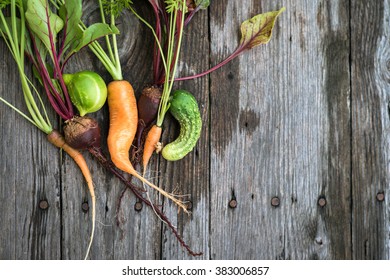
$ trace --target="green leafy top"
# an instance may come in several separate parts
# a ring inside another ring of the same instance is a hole
[[[81,39],[83,36],[83,32],[79,25],[78,25],[82,15],[82,1],[66,1],[66,3],[61,6],[58,13],[62,20],[67,23],[65,40],[62,44],[63,52],[66,52],[69,48],[74,51],[80,43]]]
[[[23,0],[9,0],[11,1],[0,0],[0,34],[4,39],[17,65],[17,68],[19,72],[23,95],[29,114],[29,116],[2,98],[0,96],[0,100],[9,106],[39,129],[48,134],[53,130],[44,105],[36,89],[26,75],[24,66],[25,58],[25,49],[28,36],[26,34],[24,10]],[[8,6],[10,5],[11,14],[10,17],[5,17],[3,13],[2,9]],[[19,10],[20,18],[17,17],[17,10]]]
[[[165,0],[166,8],[166,12],[169,14],[171,14],[175,12],[176,11],[180,11],[178,10],[184,11],[184,14],[187,10],[187,6],[182,4],[186,2],[185,0]]]
[[[101,37],[114,33],[120,33],[116,27],[112,28],[106,24],[91,25],[83,30],[79,24],[81,20],[82,12],[82,1],[71,1],[61,2],[57,8],[59,9],[58,14],[52,12],[46,0],[28,0],[27,5],[26,18],[30,28],[34,35],[36,43],[42,42],[53,59],[59,59],[64,65],[69,58],[81,49]],[[60,40],[60,45],[57,51],[57,40]],[[60,31],[63,31],[63,35],[59,36]]]
[[[30,29],[40,40],[48,50],[56,47],[57,34],[61,31],[64,26],[64,21],[57,15],[51,12],[52,11],[48,8],[46,0],[28,0],[27,3],[27,10],[25,14]]]
[[[111,16],[111,15],[116,18],[121,14],[124,9],[129,9],[130,7],[133,3],[131,0],[121,0],[117,1],[107,0],[102,0],[102,5],[106,15]]]
[[[0,0],[0,8],[1,10],[5,8],[7,6],[11,4],[11,0]]]
[[[210,0],[195,0],[195,6],[200,8],[201,9],[207,9],[207,8],[210,4]]]
[[[96,41],[91,42],[88,46],[110,74],[114,80],[123,80],[122,72],[118,50],[116,37],[119,33],[119,31],[116,27],[115,20],[125,8],[129,8],[132,3],[132,0],[120,0],[116,1],[112,0],[98,0],[101,14],[101,23],[96,23],[88,27],[80,20],[79,25],[82,29],[88,33],[89,30],[98,32],[102,32],[104,30],[106,23],[105,14],[110,18],[110,23],[109,25],[112,32],[105,34],[106,44],[106,49],[104,49],[100,43]],[[60,5],[64,4],[64,0],[49,0],[56,5]],[[92,38],[96,33],[89,32]],[[82,40],[86,43],[89,40]],[[84,39],[88,39],[87,35]]]
[[[166,10],[169,15],[169,21],[170,21],[168,33],[168,46],[165,56],[160,45],[160,52],[165,69],[165,75],[162,94],[157,117],[157,125],[162,126],[165,115],[169,108],[169,97],[174,83],[174,79],[180,54],[181,44],[183,34],[183,30],[185,21],[185,14],[187,10],[186,0],[165,0]],[[157,37],[156,39],[156,43],[159,44]]]
[[[148,1],[152,5],[156,19],[155,27],[137,13],[133,7],[129,9],[151,30],[156,42],[156,47],[153,53],[154,82],[158,85],[163,85],[162,95],[157,117],[157,126],[161,126],[163,122],[165,115],[169,108],[169,98],[174,82],[179,58],[184,27],[198,10],[207,8],[210,2],[209,0],[198,0],[194,1],[180,0],[166,0],[162,1],[152,0]]]
[[[62,76],[64,68],[68,60],[77,52],[82,48],[90,44],[100,37],[119,32],[117,28],[111,28],[109,25],[101,23],[84,28],[80,23],[82,12],[82,1],[63,1],[56,6],[58,13],[52,13],[48,0],[22,0],[27,1],[26,20],[31,33],[31,43],[28,43],[26,50],[35,68],[35,74],[45,88],[48,98],[53,108],[60,117],[67,120],[74,116],[72,103]],[[46,60],[47,53],[50,55],[51,61]]]

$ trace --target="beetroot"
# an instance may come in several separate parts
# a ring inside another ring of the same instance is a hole
[[[151,86],[143,89],[142,93],[137,103],[138,109],[138,124],[136,136],[137,142],[137,148],[141,148],[141,143],[142,135],[145,129],[150,126],[157,116],[160,101],[162,93],[161,87],[157,86]]]
[[[63,128],[65,137],[65,141],[72,147],[75,149],[82,150],[87,149],[93,147],[100,147],[100,128],[97,121],[90,117],[86,117],[74,116],[73,118],[66,121]]]

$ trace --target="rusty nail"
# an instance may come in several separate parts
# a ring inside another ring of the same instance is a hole
[[[142,202],[136,202],[134,206],[135,211],[139,212],[140,211],[142,210],[143,206]]]
[[[280,204],[280,199],[277,197],[273,197],[271,200],[271,205],[274,207],[278,207]]]
[[[83,204],[82,202],[82,210],[84,213],[88,212],[89,208],[89,206],[88,202],[84,202]]]
[[[48,202],[46,201],[48,200],[41,200],[39,203],[39,208],[42,210],[46,210],[49,206]]]
[[[318,204],[320,207],[324,207],[325,206],[327,202],[325,198],[324,197],[320,197],[318,200]]]
[[[229,207],[232,208],[236,208],[237,206],[237,201],[235,199],[231,199],[229,202]]]
[[[378,192],[376,196],[376,199],[380,202],[385,201],[383,200],[385,199],[384,192]]]

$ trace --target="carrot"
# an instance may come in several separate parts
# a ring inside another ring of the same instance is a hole
[[[170,97],[179,58],[183,33],[183,29],[185,24],[186,14],[188,12],[187,1],[175,0],[171,1],[164,1],[153,3],[153,1],[149,1],[155,11],[156,21],[156,30],[130,6],[129,8],[135,15],[139,19],[151,29],[155,40],[155,48],[153,54],[154,81],[155,87],[161,89],[157,111],[146,108],[139,108],[144,110],[143,115],[150,114],[150,118],[155,118],[154,114],[157,113],[156,126],[151,130],[146,138],[144,145],[143,161],[144,171],[159,139],[156,139],[158,135],[161,136],[161,128],[166,114],[170,106]],[[149,136],[152,137],[148,143]],[[158,127],[160,131],[156,131]]]
[[[133,173],[134,168],[130,162],[126,160],[129,151],[135,135],[138,121],[138,116],[135,97],[133,88],[129,82],[124,80],[119,81],[113,81],[108,84],[108,98],[107,100],[109,108],[109,129],[107,141],[109,151],[113,162],[118,168],[129,173]]]
[[[47,136],[48,141],[57,147],[64,150],[74,161],[80,169],[87,183],[89,191],[91,196],[92,206],[92,229],[89,243],[85,257],[85,259],[88,257],[91,247],[93,240],[94,233],[95,229],[96,211],[95,212],[96,206],[96,201],[92,177],[86,162],[84,158],[81,153],[77,150],[72,148],[66,143],[64,137],[56,130],[51,131]]]
[[[0,10],[0,34],[4,39],[14,59],[18,69],[23,93],[23,99],[26,105],[29,115],[24,113],[20,110],[0,97],[0,101],[4,102],[32,124],[45,133],[49,142],[55,146],[62,149],[70,155],[78,165],[84,176],[87,182],[92,201],[92,230],[88,247],[85,257],[87,259],[92,244],[95,226],[95,194],[91,174],[83,156],[76,150],[67,145],[64,138],[58,131],[53,129],[51,124],[44,104],[38,91],[26,74],[25,60],[27,56],[34,64],[38,73],[42,74],[44,72],[39,72],[38,59],[43,66],[42,55],[43,51],[38,53],[39,59],[35,58],[32,49],[38,51],[33,36],[34,30],[26,28],[28,20],[35,20],[46,10],[48,18],[50,9],[46,9],[49,4],[45,1],[24,1],[3,1]],[[61,116],[67,116],[73,114],[72,104],[61,99],[59,95],[55,96],[51,95],[51,101],[54,109]],[[51,33],[50,25],[45,29],[44,23],[39,26],[45,35]],[[10,4],[10,17],[6,17],[1,10]],[[54,48],[54,38],[51,36],[52,47]],[[58,63],[60,56],[55,55]],[[61,24],[57,20],[58,28]],[[50,14],[50,20],[54,15]],[[53,71],[58,74],[61,71]],[[53,84],[51,78],[49,83]],[[73,9],[77,4],[72,6]],[[41,36],[42,32],[38,32]]]
[[[158,191],[166,197],[173,201],[187,213],[188,213],[187,207],[184,203],[162,189],[153,184],[140,175],[135,169],[129,159],[129,152],[137,130],[138,119],[137,104],[133,89],[130,83],[124,80],[117,80],[109,83],[107,88],[108,92],[109,121],[110,125],[107,140],[107,144],[111,159],[117,168],[132,175],[144,183]]]
[[[139,156],[142,152],[145,140],[144,137],[144,130],[150,127],[156,119],[158,112],[160,102],[162,93],[162,88],[158,86],[146,86],[142,91],[140,96],[137,101],[138,117],[138,124],[135,143],[136,147],[134,150],[134,158],[137,163],[141,161]]]
[[[151,129],[149,131],[146,138],[144,146],[143,156],[142,161],[143,159],[143,170],[144,174],[145,174],[148,163],[154,151],[157,153],[161,150],[161,144],[159,141],[161,137],[162,132],[162,128],[160,126],[154,125],[153,125]]]

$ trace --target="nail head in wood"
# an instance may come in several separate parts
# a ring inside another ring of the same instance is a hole
[[[83,202],[82,205],[82,211],[85,213],[89,211],[89,206],[88,202]]]
[[[320,207],[324,207],[325,206],[327,202],[325,198],[324,197],[320,197],[318,200],[318,204]]]
[[[232,209],[237,207],[237,201],[234,199],[233,199],[229,201],[229,207],[232,208]]]
[[[280,199],[277,197],[273,197],[271,200],[271,205],[274,207],[278,207],[280,204]]]
[[[383,202],[385,198],[384,193],[385,192],[378,192],[376,196],[377,201],[382,202]]]
[[[49,206],[48,201],[46,200],[41,200],[39,203],[39,208],[42,210],[46,210]]]
[[[134,206],[135,211],[139,212],[140,211],[142,210],[143,206],[142,202],[136,202]]]

